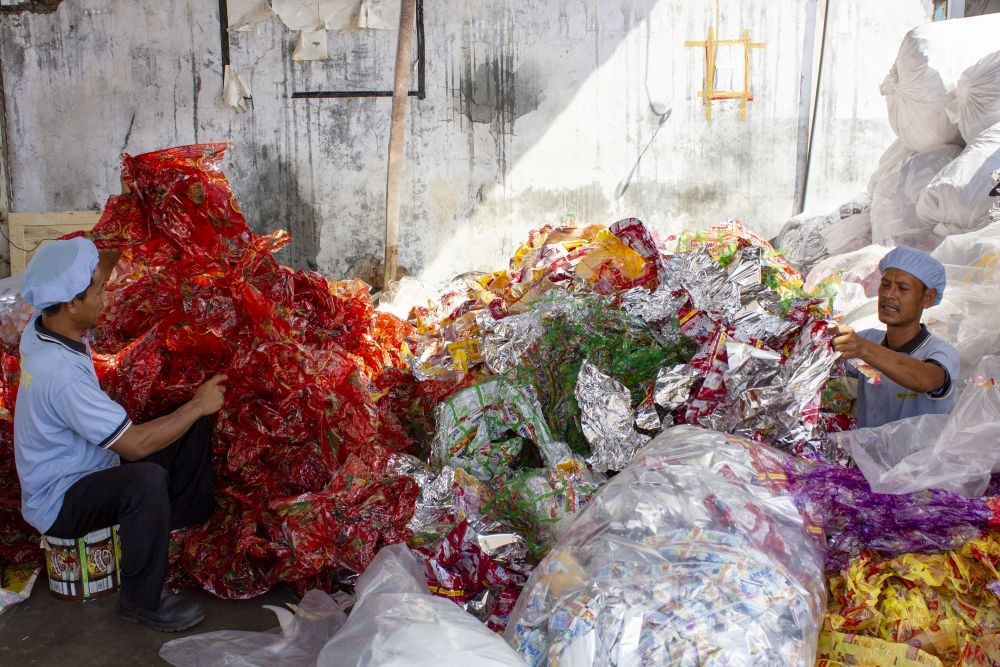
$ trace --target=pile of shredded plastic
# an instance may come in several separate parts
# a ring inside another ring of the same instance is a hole
[[[532,233],[504,271],[460,277],[433,302],[413,310],[407,323],[373,309],[365,284],[282,267],[271,255],[290,240],[284,231],[261,236],[249,230],[220,167],[224,143],[171,149],[123,159],[123,195],[113,196],[92,236],[101,249],[124,251],[107,289],[107,310],[92,337],[95,365],[104,388],[139,422],[170,411],[215,373],[226,372],[230,389],[214,430],[218,508],[208,523],[172,535],[170,580],[174,586],[197,586],[225,598],[252,598],[279,582],[329,591],[349,585],[383,545],[407,541],[422,559],[431,591],[454,601],[501,633],[533,568],[564,535],[570,519],[652,438],[678,424],[700,426],[776,447],[789,459],[782,481],[810,524],[827,536],[826,565],[836,594],[819,649],[832,664],[926,634],[936,618],[912,615],[913,632],[862,623],[846,608],[862,604],[845,580],[874,562],[915,562],[940,549],[987,549],[981,530],[996,525],[995,501],[932,491],[888,497],[874,492],[827,435],[854,425],[843,364],[829,346],[829,301],[803,292],[801,278],[770,245],[735,221],[661,240],[639,220],[628,218],[611,225],[545,227]],[[0,563],[37,564],[37,535],[21,520],[11,430],[17,383],[17,338],[27,316],[22,307],[4,310],[0,385]],[[924,651],[954,665],[992,644],[955,639],[955,651]],[[984,564],[970,580],[984,597],[989,583]],[[983,623],[965,626],[963,637],[987,637]],[[870,595],[863,602],[885,620],[892,616]]]
[[[402,368],[399,349],[408,325],[371,307],[367,286],[358,282],[331,282],[316,273],[293,271],[276,263],[270,254],[291,240],[284,231],[261,237],[250,230],[219,167],[225,143],[177,148],[123,159],[123,195],[113,196],[92,235],[99,248],[125,251],[107,288],[108,307],[92,337],[95,366],[104,388],[138,422],[174,409],[215,372],[228,374],[228,393],[214,431],[218,508],[206,524],[172,535],[171,579],[175,585],[196,584],[223,598],[249,598],[264,592],[280,580],[304,589],[318,585],[330,590],[341,571],[360,572],[382,545],[405,540],[418,488],[412,479],[386,474],[390,452],[407,448],[410,442],[392,411],[380,409],[385,371]],[[4,530],[5,560],[16,563],[31,540],[10,532],[16,495],[4,492]],[[13,406],[14,373],[8,371],[12,357],[4,356],[4,407]],[[5,492],[16,486],[12,456],[3,456]],[[9,454],[9,421],[0,421]]]

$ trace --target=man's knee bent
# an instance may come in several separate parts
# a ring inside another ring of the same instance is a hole
[[[123,493],[130,502],[143,504],[150,503],[169,503],[168,485],[169,481],[169,473],[156,463],[142,462],[130,463],[126,468],[133,477]]]

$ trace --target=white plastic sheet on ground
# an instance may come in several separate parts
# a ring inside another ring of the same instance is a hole
[[[308,591],[293,613],[285,609],[268,607],[278,615],[281,628],[269,632],[221,631],[189,636],[168,642],[161,648],[160,657],[176,667],[417,667],[424,665],[438,667],[523,667],[524,663],[504,640],[463,609],[449,600],[431,595],[426,583],[423,566],[404,544],[384,547],[357,580],[357,600],[348,618],[329,595],[319,590]]]
[[[918,198],[924,190],[961,152],[961,148],[953,145],[944,145],[909,157],[897,164],[895,168],[887,169],[875,186],[872,196],[871,212],[872,240],[877,243],[903,236],[924,227],[918,217],[917,208]]]
[[[928,23],[913,29],[904,37],[894,64],[880,86],[880,91],[886,98],[889,120],[893,130],[911,149],[925,151],[943,144],[960,144],[962,141],[958,126],[949,119],[946,108],[953,98],[956,86],[962,73],[989,53],[997,50],[997,36],[1000,32],[1000,15],[986,15],[977,17]]]
[[[786,454],[739,437],[687,425],[668,429],[644,447],[630,465],[600,490],[534,572],[511,616],[505,635],[530,664],[566,667],[664,665],[812,666],[819,626],[826,608],[822,541],[812,534],[784,486]]]
[[[950,120],[956,123],[966,143],[972,143],[978,135],[990,127],[1000,123],[1000,49],[985,57],[965,71],[960,78],[955,90],[955,98],[949,104],[947,108]],[[997,39],[1000,48],[1000,35]]]
[[[963,150],[961,154],[940,171],[921,193],[917,201],[916,212],[923,226],[933,229],[935,234],[942,237],[950,234],[973,231],[984,227],[990,221],[989,212],[992,202],[989,194],[995,184],[990,174],[1000,168],[1000,122],[982,132]]]
[[[286,667],[313,667],[320,651],[326,643],[345,622],[346,617],[331,597],[322,591],[310,590],[304,597],[293,613],[283,608],[265,606],[278,616],[280,628],[269,632],[235,631],[225,630],[189,636],[167,642],[161,648],[159,656],[176,667],[270,667],[277,664]]]
[[[849,451],[875,492],[895,494],[910,493],[926,489],[941,489],[955,492],[967,497],[980,497],[986,489],[992,471],[1000,467],[1000,357],[989,356],[982,359],[971,379],[963,389],[954,409],[948,415],[928,415],[896,421],[876,428],[859,429],[830,435],[842,446]]]
[[[426,584],[423,567],[405,545],[397,544],[383,548],[358,580],[356,588],[358,599],[347,622],[322,650],[317,661],[317,667],[411,667],[425,665],[429,667],[508,667],[523,666],[523,661],[503,640],[470,614],[449,600],[431,595]]]

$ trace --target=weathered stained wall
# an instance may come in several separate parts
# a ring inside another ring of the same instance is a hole
[[[641,217],[667,232],[736,215],[765,235],[773,234],[792,212],[803,126],[804,53],[813,35],[816,0],[746,0],[735,2],[660,0],[438,0],[425,3],[427,98],[410,102],[399,264],[434,279],[466,270],[496,268],[533,227],[572,215],[581,221],[607,223],[627,214]],[[0,70],[4,76],[13,211],[99,208],[118,185],[118,156],[198,141],[233,140],[227,172],[251,224],[260,231],[286,227],[296,240],[279,259],[341,277],[360,272],[371,256],[381,257],[389,99],[291,99],[292,92],[331,87],[387,88],[394,58],[392,33],[333,34],[336,57],[327,63],[295,64],[290,57],[295,38],[274,18],[255,32],[230,35],[231,60],[253,92],[253,109],[242,115],[220,104],[222,64],[216,3],[174,0],[153,3],[65,0],[55,14],[0,17]],[[862,188],[878,156],[891,139],[878,87],[905,30],[928,17],[928,1],[835,2],[830,24],[807,209],[827,208]],[[698,94],[704,83],[704,50],[684,46],[685,40],[703,40],[719,6],[719,36],[736,38],[745,27],[765,48],[751,51],[751,86],[755,93],[746,121],[738,120],[736,102],[716,103],[709,122]]]

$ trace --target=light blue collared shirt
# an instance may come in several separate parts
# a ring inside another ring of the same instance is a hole
[[[132,423],[123,409],[100,388],[87,344],[49,331],[42,326],[40,316],[36,315],[27,325],[21,339],[21,377],[15,409],[14,426],[15,460],[22,491],[22,513],[26,521],[43,534],[51,527],[59,513],[66,490],[85,475],[121,464],[118,455],[110,450]]]

